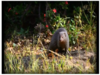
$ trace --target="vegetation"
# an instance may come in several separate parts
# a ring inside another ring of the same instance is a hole
[[[96,73],[97,68],[96,60],[95,62],[96,58],[97,46],[96,48],[97,37],[96,33],[97,33],[98,15],[97,9],[98,7],[98,2],[94,1],[93,3],[92,1],[86,2],[72,2],[68,1],[52,2],[41,2],[37,1],[31,2],[6,2],[2,1],[3,8],[4,34],[5,35],[4,44],[4,73],[33,73],[37,74],[42,73],[62,73],[60,74],[69,73]],[[74,51],[78,51],[79,56],[76,58],[80,60],[74,60],[76,55],[74,56],[66,56],[59,54],[55,52],[51,52],[51,54],[56,54],[49,58],[47,52],[49,47],[50,40],[55,31],[60,27],[64,27],[68,32],[70,43],[70,45],[69,50],[71,54]],[[94,54],[93,58],[89,58],[84,61],[81,61],[81,55],[79,52],[84,50],[87,54],[89,52],[94,53]],[[90,62],[92,59],[93,63]]]

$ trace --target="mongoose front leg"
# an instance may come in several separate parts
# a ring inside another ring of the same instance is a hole
[[[68,49],[65,48],[65,55],[69,54],[70,57],[71,55],[68,50]]]

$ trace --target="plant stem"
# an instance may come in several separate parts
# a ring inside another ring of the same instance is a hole
[[[90,2],[90,25],[92,25],[92,12],[93,14],[92,7],[92,2]]]

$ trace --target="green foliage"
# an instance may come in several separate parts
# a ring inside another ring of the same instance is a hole
[[[15,6],[11,6],[11,10],[10,11],[8,7],[7,6],[8,9],[4,12],[5,14],[4,18],[5,20],[10,22],[12,24],[16,24],[16,22],[19,23],[17,22],[21,23],[21,21],[22,15],[26,7],[27,6],[25,6],[21,4]],[[9,12],[6,11],[9,10]]]
[[[68,30],[70,31],[67,31],[71,34],[69,34],[69,38],[70,44],[76,44],[77,42],[78,36],[80,32],[79,29],[76,28],[74,20],[71,19],[71,22],[69,24],[69,29]]]
[[[27,35],[29,32],[29,28],[26,30],[25,31],[22,27],[19,32],[16,33],[19,35]]]
[[[47,16],[46,17],[49,17],[50,19],[49,21],[50,21],[50,23],[51,23],[52,27],[54,30],[51,32],[54,33],[57,29],[62,27],[64,28],[67,29],[70,34],[69,34],[70,44],[76,44],[77,43],[78,36],[80,32],[79,32],[79,29],[77,29],[77,27],[75,26],[75,21],[73,19],[70,19],[70,17],[65,17],[65,18],[60,16],[60,14],[57,14],[56,15],[52,12],[52,10],[49,10],[47,11],[47,14],[46,14]],[[64,9],[68,9],[67,6],[64,8],[65,5],[67,5],[64,2],[60,2],[61,7]],[[67,24],[68,19],[70,19],[71,22],[69,24]],[[76,13],[79,12],[79,7],[76,9],[77,10]],[[50,15],[48,16],[48,15]],[[64,6],[63,5],[64,5]],[[81,15],[81,14],[80,14]],[[81,16],[80,17],[81,17]]]
[[[53,12],[52,10],[47,10],[46,13],[47,11],[46,17],[50,17],[50,19],[53,19],[53,17],[52,17],[54,13]]]
[[[11,36],[12,38],[10,39],[13,39],[17,36],[23,36],[21,37],[27,36],[29,32],[29,28],[26,30],[25,30],[22,28],[20,28],[19,32],[16,28],[14,31]],[[16,39],[17,39],[17,38],[16,37]]]
[[[66,27],[66,18],[61,18],[59,14],[58,17],[57,15],[55,19],[57,23],[56,26],[57,29],[61,27]]]
[[[94,19],[96,19],[96,16],[93,14],[95,13],[94,10],[96,6],[95,2],[93,3],[92,1],[87,4],[89,5],[84,5],[84,7],[82,2],[82,6],[85,8],[81,11],[83,11],[83,16],[85,16],[85,18],[88,23],[88,24],[92,26],[94,22]],[[85,13],[85,10],[88,11],[88,14]]]
[[[57,27],[55,28],[57,29],[61,27],[65,27],[66,29],[66,21],[69,17],[64,18],[60,17],[60,14],[59,14],[55,16],[56,15],[52,15],[55,13],[52,13],[52,12],[53,11],[48,11],[49,13],[51,12],[52,14],[51,16],[51,14],[49,14],[49,16],[46,17],[50,17],[50,22],[51,22],[53,27]],[[48,15],[48,13],[46,14]]]
[[[65,2],[60,2],[59,4],[62,8],[63,9],[68,9],[68,4],[65,4]]]

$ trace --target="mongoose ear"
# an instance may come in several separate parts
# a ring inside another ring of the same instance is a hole
[[[66,37],[66,33],[64,31],[64,33]]]

